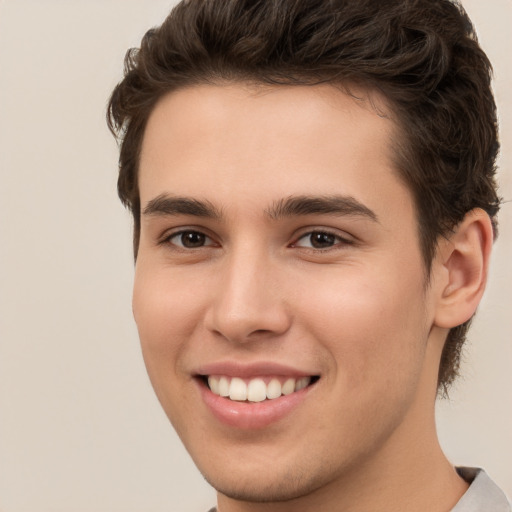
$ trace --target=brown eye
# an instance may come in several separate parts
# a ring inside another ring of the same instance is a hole
[[[311,246],[317,249],[328,248],[326,247],[331,247],[336,244],[337,240],[336,236],[330,233],[314,232],[309,235]]]
[[[349,245],[353,243],[353,242],[338,235],[325,231],[312,231],[301,236],[293,246],[319,250],[324,249],[329,249],[338,246]]]
[[[170,243],[179,247],[188,249],[201,248],[201,247],[213,245],[213,241],[207,236],[203,233],[197,231],[189,230],[176,233],[168,239]]]

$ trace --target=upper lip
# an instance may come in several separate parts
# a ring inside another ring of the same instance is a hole
[[[262,376],[286,376],[298,378],[318,375],[318,373],[303,370],[295,367],[274,362],[264,362],[264,361],[248,363],[243,363],[232,361],[220,361],[218,362],[208,363],[200,366],[193,372],[197,375],[202,376],[216,375],[233,377],[248,378],[252,378]]]

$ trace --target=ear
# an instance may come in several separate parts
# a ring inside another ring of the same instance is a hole
[[[463,220],[448,239],[444,239],[440,242],[435,264],[438,268],[436,273],[439,277],[440,292],[434,322],[437,326],[448,329],[460,325],[470,319],[475,312],[483,294],[487,280],[490,256],[494,237],[492,225],[488,214],[478,208],[467,213]]]

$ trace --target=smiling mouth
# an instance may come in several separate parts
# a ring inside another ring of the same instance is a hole
[[[262,402],[276,399],[282,396],[286,396],[299,391],[312,385],[318,381],[319,376],[307,376],[298,378],[288,377],[257,377],[249,379],[219,375],[201,376],[201,378],[213,394],[233,401],[242,402]]]

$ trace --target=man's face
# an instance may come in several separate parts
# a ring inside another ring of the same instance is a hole
[[[302,496],[373,467],[382,470],[416,442],[431,422],[441,335],[433,325],[436,287],[426,287],[412,196],[393,171],[391,145],[394,129],[391,119],[376,114],[366,101],[356,100],[330,87],[300,87],[250,88],[243,85],[196,86],[167,95],[154,109],[147,127],[141,155],[139,180],[142,210],[141,238],[136,270],[133,306],[149,376],[164,410],[205,478],[223,494],[247,500],[281,500]]]

